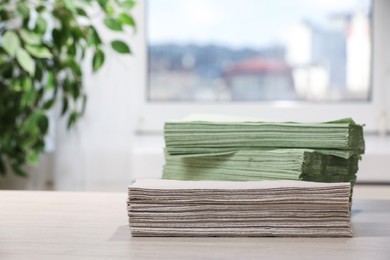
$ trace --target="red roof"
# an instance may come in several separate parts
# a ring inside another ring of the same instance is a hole
[[[226,75],[239,74],[255,73],[274,72],[289,72],[290,70],[289,66],[286,64],[277,60],[268,59],[260,57],[253,57],[243,60],[242,60],[234,64],[229,68],[227,69],[225,73]]]

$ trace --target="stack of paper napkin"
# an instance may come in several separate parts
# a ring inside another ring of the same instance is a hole
[[[365,148],[362,125],[358,125],[351,119],[344,119],[331,122],[319,123],[298,123],[290,122],[282,123],[215,117],[193,116],[184,120],[168,122],[165,125],[164,133],[166,148],[165,154],[166,162],[163,172],[163,179],[192,180],[231,180],[238,181],[261,180],[299,180],[323,182],[349,182],[353,185],[356,180],[356,174],[358,170],[358,163]]]
[[[201,116],[192,116],[180,121],[173,121],[165,123],[164,133],[166,148],[167,152],[172,155],[179,154],[187,154],[210,153],[222,152],[252,148],[252,149],[263,148],[296,148],[337,150],[360,154],[364,152],[363,130],[361,125],[358,125],[350,118],[324,123],[269,122],[264,122],[250,121],[238,119],[232,119],[224,121],[225,118],[212,118]]]
[[[151,179],[149,180],[138,180],[129,186],[128,213],[132,236],[258,236],[327,237],[351,237],[351,232],[349,205],[350,183],[322,183],[299,181],[252,181],[248,182],[214,181],[186,181]]]

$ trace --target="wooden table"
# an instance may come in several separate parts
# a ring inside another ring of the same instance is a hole
[[[355,200],[353,206],[353,238],[216,238],[131,238],[127,222],[126,201],[126,193],[96,193],[9,191],[0,191],[0,259],[186,259],[191,258],[214,259],[333,259],[390,259],[390,200]]]

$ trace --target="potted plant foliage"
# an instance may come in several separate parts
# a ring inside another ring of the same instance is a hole
[[[97,20],[103,21],[104,25],[109,29],[120,33],[129,28],[135,28],[135,23],[133,17],[130,13],[135,4],[133,0],[1,0],[0,5],[0,175],[4,175],[10,171],[20,176],[26,176],[24,165],[37,163],[39,155],[45,151],[45,138],[47,134],[50,121],[46,113],[58,103],[61,108],[61,115],[66,118],[68,128],[72,127],[84,113],[87,101],[87,95],[83,86],[83,68],[81,64],[85,63],[85,58],[91,56],[90,64],[94,72],[98,71],[102,66],[105,60],[105,52],[109,47],[121,54],[130,54],[130,49],[127,43],[118,39],[104,41],[95,26]]]

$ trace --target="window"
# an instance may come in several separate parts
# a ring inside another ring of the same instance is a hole
[[[279,0],[270,1],[248,0],[235,1],[217,0],[149,0],[147,20],[147,28],[149,59],[148,101],[200,101],[293,100],[368,100],[371,83],[371,0],[323,1],[293,0],[289,1]]]
[[[232,0],[149,0],[139,5],[145,22],[139,27],[146,32],[139,39],[138,59],[144,59],[141,78],[136,80],[137,88],[136,103],[139,114],[137,129],[141,131],[161,131],[164,121],[182,117],[192,113],[209,113],[256,117],[266,120],[288,120],[321,121],[350,116],[362,123],[366,123],[366,130],[378,131],[382,122],[387,119],[390,77],[386,76],[390,67],[390,56],[386,50],[390,43],[386,28],[390,21],[390,2],[385,0],[309,1],[305,0],[284,1]]]

